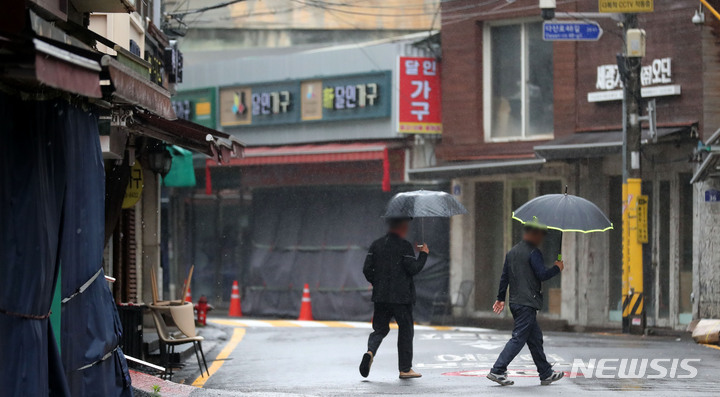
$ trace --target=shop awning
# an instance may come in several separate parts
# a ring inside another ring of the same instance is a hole
[[[3,77],[10,85],[21,87],[30,85],[35,91],[37,86],[45,86],[91,98],[100,98],[102,95],[100,87],[100,65],[94,60],[51,44],[37,38],[24,44],[0,37],[0,48],[11,55],[1,61],[4,70]]]
[[[382,143],[350,143],[348,144],[323,144],[292,146],[266,147],[254,147],[246,148],[243,157],[230,160],[230,165],[243,166],[290,164],[303,164],[322,163],[385,160],[387,145]]]
[[[225,133],[217,131],[183,119],[169,120],[156,115],[138,110],[134,112],[128,126],[133,131],[191,150],[207,155],[216,163],[221,162],[225,163],[236,157],[242,157],[244,145],[238,140]]]
[[[169,173],[163,177],[163,185],[169,187],[192,187],[196,186],[196,181],[195,172],[193,164],[193,152],[175,145],[166,148],[172,157],[172,164]]]
[[[288,186],[326,184],[368,184],[381,183],[385,191],[389,191],[391,180],[402,181],[404,174],[404,147],[386,142],[378,143],[338,143],[267,147],[253,147],[245,148],[242,157],[232,157],[226,166],[210,160],[206,161],[206,190],[209,194],[212,190],[211,174],[210,169],[215,168],[212,172],[214,179],[216,173],[230,179],[241,176],[243,186]],[[241,170],[239,174],[233,168]]]
[[[621,153],[623,141],[623,131],[611,131],[609,132],[596,132],[576,133],[569,136],[556,139],[546,144],[540,145],[534,147],[536,154],[548,160],[562,160],[579,158],[598,157],[617,154]],[[657,138],[660,139],[688,130],[691,126],[687,126],[668,128],[658,128],[657,134]],[[646,144],[653,141],[648,130],[643,130],[642,135],[642,145]]]
[[[107,70],[110,78],[113,102],[117,104],[123,104],[137,106],[147,110],[167,120],[174,120],[177,118],[170,99],[170,94],[167,90],[151,81],[110,56],[102,56],[101,63],[103,68]]]
[[[465,162],[433,167],[414,169],[407,171],[411,180],[445,180],[462,177],[488,175],[506,173],[536,172],[542,168],[546,161],[545,159],[531,158],[533,159],[527,159],[496,161],[477,162],[469,163]]]

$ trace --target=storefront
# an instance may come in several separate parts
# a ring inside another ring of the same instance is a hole
[[[453,191],[471,212],[471,216],[453,219],[451,226],[451,291],[456,291],[463,280],[474,280],[478,287],[468,310],[457,315],[489,317],[505,253],[521,238],[521,226],[510,218],[511,211],[530,199],[543,194],[568,192],[590,199],[608,214],[616,228],[603,234],[552,234],[543,249],[548,263],[561,251],[567,267],[560,277],[545,283],[543,316],[565,321],[574,326],[620,327],[622,315],[622,90],[615,56],[620,47],[613,34],[619,29],[605,18],[599,21],[606,34],[597,42],[554,42],[542,40],[542,21],[537,10],[527,10],[515,5],[484,14],[480,4],[475,17],[443,12],[443,141],[437,148],[439,166],[409,171],[412,181],[450,179]],[[642,65],[643,103],[654,98],[657,111],[657,129],[652,131],[644,124],[642,151],[643,177],[642,193],[648,196],[647,242],[643,245],[644,303],[648,325],[681,328],[691,321],[693,310],[693,212],[694,190],[690,180],[695,165],[689,160],[700,137],[715,126],[704,127],[709,114],[702,106],[706,94],[696,70],[702,70],[701,43],[704,32],[686,28],[685,11],[692,15],[693,2],[676,2],[674,11],[641,15],[640,24],[647,29],[648,51]],[[564,4],[557,12],[597,12],[595,2]],[[659,23],[659,15],[671,15],[679,21]],[[656,10],[666,6],[656,3]]]
[[[408,183],[407,169],[434,164],[433,146],[441,130],[439,107],[439,66],[420,42],[428,37],[426,33],[354,46],[337,46],[306,51],[289,49],[289,54],[244,58],[242,53],[218,65],[187,66],[186,88],[179,97],[190,118],[198,117],[200,109],[214,115],[218,127],[249,145],[243,156],[223,166],[208,160],[198,170],[199,188],[193,191],[169,191],[171,207],[181,209],[195,236],[183,235],[187,244],[173,246],[174,265],[182,269],[194,263],[193,295],[205,295],[220,306],[227,305],[233,280],[239,280],[243,294],[243,310],[252,315],[296,317],[303,285],[310,284],[316,319],[370,319],[370,289],[360,270],[370,242],[385,231],[380,216],[386,202],[395,192],[421,188],[446,189],[448,184]],[[434,254],[419,282],[421,302],[418,315],[428,318],[435,292],[447,290],[447,221],[427,222],[426,228],[436,232],[429,241]],[[207,95],[212,89],[217,92],[215,101]]]

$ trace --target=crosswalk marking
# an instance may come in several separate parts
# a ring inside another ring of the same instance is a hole
[[[265,320],[230,318],[213,318],[208,320],[209,322],[220,325],[224,325],[233,327],[254,328],[266,328],[270,327],[283,328],[343,328],[366,329],[372,329],[372,324],[368,322],[338,321],[311,321],[289,320]],[[473,332],[488,332],[489,330],[481,328],[421,325],[415,325],[415,331],[450,331]],[[390,329],[398,329],[397,324],[391,322]]]

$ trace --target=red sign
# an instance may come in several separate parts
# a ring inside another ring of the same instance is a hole
[[[440,72],[440,66],[435,58],[425,57],[399,57],[399,114],[398,132],[413,134],[442,134]]]

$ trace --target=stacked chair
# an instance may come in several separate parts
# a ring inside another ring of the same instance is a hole
[[[153,295],[153,304],[149,306],[157,331],[160,343],[161,358],[166,369],[165,376],[172,380],[173,368],[170,358],[174,355],[176,346],[184,344],[192,343],[202,377],[206,372],[209,377],[209,371],[202,348],[203,337],[198,335],[196,330],[193,304],[182,299],[171,301],[159,301],[155,274],[153,269],[151,276]],[[183,289],[181,297],[185,296],[192,277],[193,268],[191,268],[187,281]],[[166,319],[170,319],[178,331],[174,333],[170,331]]]

